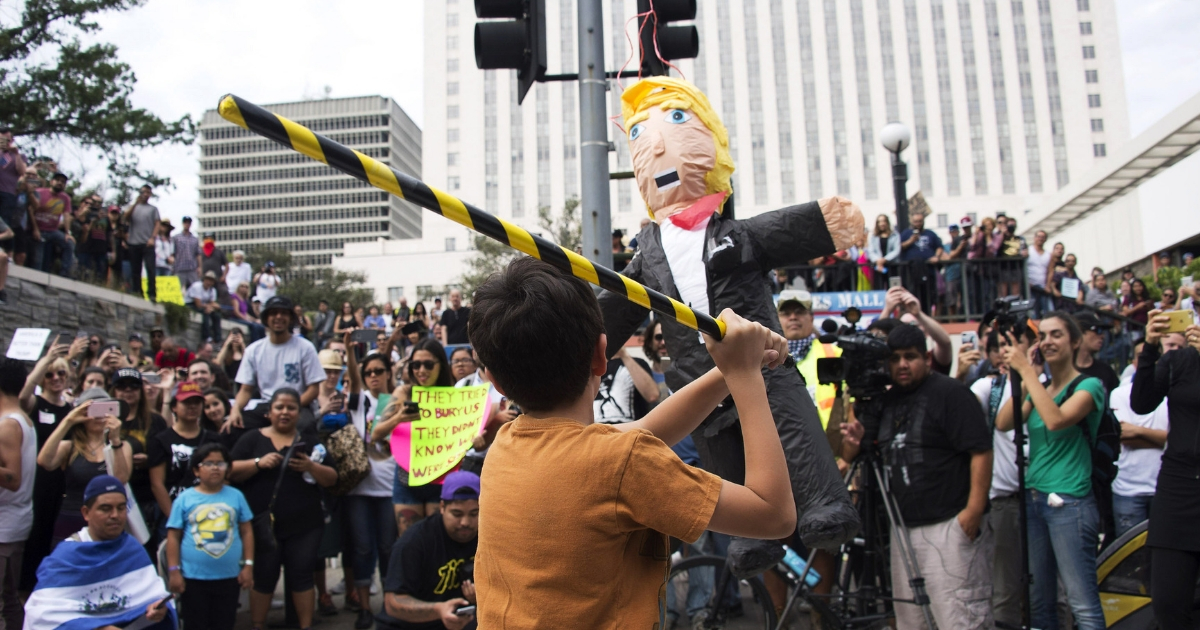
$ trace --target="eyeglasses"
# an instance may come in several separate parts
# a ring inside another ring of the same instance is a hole
[[[423,368],[428,371],[432,371],[438,364],[438,361],[429,360],[424,361],[414,361],[410,362],[411,369],[415,370],[419,368]]]
[[[100,342],[99,340],[91,340],[87,343],[91,346],[97,346],[101,343]]]
[[[467,358],[463,358],[461,359],[456,359],[452,361],[452,365],[462,365],[475,364],[475,360]]]
[[[364,376],[369,377],[373,377],[382,375],[387,374],[388,370],[381,368],[366,370],[363,372]]]
[[[204,461],[197,464],[201,467],[204,468],[222,470],[226,470],[229,466],[227,462],[221,461]]]

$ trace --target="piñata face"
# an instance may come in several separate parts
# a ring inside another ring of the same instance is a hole
[[[715,165],[716,151],[712,133],[690,109],[660,109],[656,107],[651,110],[648,118],[631,126],[628,133],[634,170],[641,194],[651,210],[656,212],[665,208],[689,203],[706,195],[706,177]]]

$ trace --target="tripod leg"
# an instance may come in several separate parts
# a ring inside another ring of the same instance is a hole
[[[872,465],[872,472],[878,483],[886,512],[893,532],[897,534],[891,541],[892,545],[896,545],[912,590],[914,603],[920,606],[926,621],[927,627],[931,629],[935,627],[930,606],[930,601],[925,589],[925,581],[921,575],[916,556],[913,550],[908,530],[904,523],[895,499],[891,494],[880,469],[880,464],[877,462]]]

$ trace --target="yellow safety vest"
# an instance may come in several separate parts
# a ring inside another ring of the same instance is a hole
[[[818,410],[822,424],[823,430],[827,428],[836,397],[836,386],[819,384],[817,373],[817,360],[823,358],[840,357],[842,353],[841,349],[832,344],[824,344],[814,341],[807,355],[802,362],[797,363],[797,368],[805,380],[810,395]]]

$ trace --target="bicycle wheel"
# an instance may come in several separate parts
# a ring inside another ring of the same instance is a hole
[[[663,629],[694,627],[694,620],[704,618],[703,628],[712,629],[754,629],[773,630],[776,623],[774,607],[762,581],[757,577],[739,581],[726,571],[726,558],[719,556],[696,556],[681,560],[672,566],[666,586],[666,595],[661,624]],[[727,586],[723,595],[718,597],[714,592],[724,576]]]

